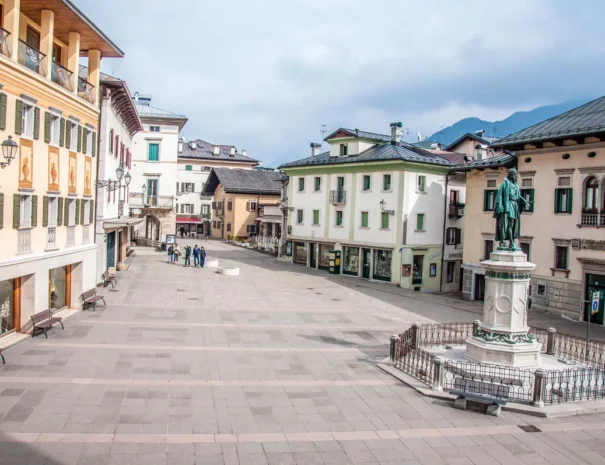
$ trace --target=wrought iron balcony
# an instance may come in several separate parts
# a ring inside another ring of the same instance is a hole
[[[31,229],[18,229],[18,253],[20,254],[31,253]]]
[[[347,191],[345,190],[332,190],[330,193],[330,203],[334,205],[342,205],[346,204],[346,195]]]
[[[72,77],[73,73],[69,70],[53,60],[51,66],[51,80],[57,84],[69,91],[73,91],[72,81]]]
[[[10,34],[8,31],[0,27],[0,54],[10,57],[12,56],[12,51],[10,45],[8,41]]]
[[[42,75],[46,75],[46,55],[40,51],[21,40],[19,40],[18,49],[18,62],[35,72]]]
[[[461,218],[464,216],[465,210],[465,205],[463,204],[458,204],[454,205],[449,205],[449,209],[448,216],[450,218]]]
[[[48,227],[47,230],[47,234],[46,249],[44,250],[53,250],[57,249],[56,242],[56,227]]]
[[[90,103],[94,104],[95,100],[94,95],[95,87],[83,78],[79,77],[78,80],[78,95],[82,98]]]

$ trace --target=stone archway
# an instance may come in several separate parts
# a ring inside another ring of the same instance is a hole
[[[147,214],[145,217],[145,238],[152,241],[160,241],[162,236],[162,225],[160,220],[155,216],[151,214]]]

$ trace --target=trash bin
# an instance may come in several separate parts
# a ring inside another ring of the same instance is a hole
[[[167,250],[166,246],[166,242],[162,242],[161,245],[161,251],[164,252]]]

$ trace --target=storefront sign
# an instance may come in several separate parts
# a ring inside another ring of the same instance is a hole
[[[605,251],[605,240],[594,240],[578,239],[579,243],[579,248],[582,249],[592,250]],[[573,239],[572,241],[572,246],[573,244]]]
[[[429,260],[432,260],[438,257],[441,253],[442,252],[438,251],[433,253],[429,256]]]
[[[461,252],[449,252],[447,257],[449,261],[450,260],[458,260],[463,258],[463,253]]]
[[[402,265],[402,275],[403,277],[407,277],[411,276],[412,266],[410,265]]]

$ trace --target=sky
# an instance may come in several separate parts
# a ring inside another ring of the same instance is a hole
[[[328,134],[342,126],[389,134],[389,123],[402,120],[409,142],[426,136],[465,117],[476,116],[490,121],[502,119],[514,112],[565,101],[605,95],[605,30],[602,26],[605,4],[602,0],[509,0],[502,2],[479,0],[220,0],[72,0],[126,53],[123,59],[103,59],[103,70],[127,81],[130,90],[152,95],[152,106],[188,116],[189,120],[181,134],[188,140],[200,138],[211,143],[233,145],[269,166],[310,156],[310,142],[321,142],[323,124]]]

